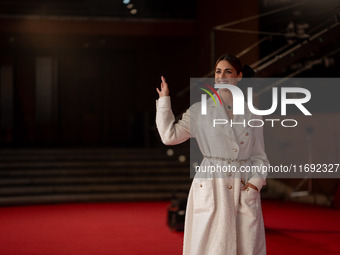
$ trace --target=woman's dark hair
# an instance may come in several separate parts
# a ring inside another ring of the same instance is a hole
[[[218,60],[216,62],[214,70],[216,70],[217,64],[222,61],[224,60],[228,61],[236,70],[238,75],[242,70],[242,66],[241,62],[236,56],[229,54],[225,54],[218,58]]]
[[[252,77],[255,73],[255,72],[249,65],[245,65],[242,67],[241,61],[236,56],[229,54],[225,54],[218,58],[215,65],[214,71],[216,70],[217,64],[221,61],[225,60],[227,61],[234,67],[238,75],[241,71],[244,77]]]

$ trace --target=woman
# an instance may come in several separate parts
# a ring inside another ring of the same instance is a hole
[[[259,192],[265,183],[266,174],[262,173],[242,172],[234,172],[222,173],[224,178],[218,178],[210,173],[206,175],[196,174],[190,189],[186,212],[183,254],[188,255],[244,255],[257,255],[266,254],[264,226]],[[268,161],[264,150],[263,127],[251,127],[247,125],[220,125],[212,130],[211,125],[213,119],[224,119],[247,123],[251,119],[261,118],[252,114],[245,104],[245,115],[233,115],[232,111],[233,99],[231,92],[227,89],[219,89],[218,93],[224,106],[215,105],[211,99],[207,100],[207,115],[202,116],[200,103],[193,104],[183,115],[181,120],[176,123],[171,108],[168,85],[162,75],[161,91],[157,88],[159,98],[156,103],[157,109],[156,122],[159,133],[164,144],[171,145],[182,143],[191,137],[195,138],[204,157],[200,167],[216,165],[237,167],[236,168],[267,165]],[[236,86],[243,76],[241,63],[234,55],[224,55],[218,59],[215,68],[215,83],[228,83]]]

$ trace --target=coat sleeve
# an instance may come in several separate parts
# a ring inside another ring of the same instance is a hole
[[[248,181],[256,186],[260,192],[262,187],[266,184],[267,171],[264,171],[263,165],[264,167],[265,165],[266,170],[269,165],[269,160],[268,162],[267,156],[265,152],[264,138],[263,135],[263,126],[261,127],[255,127],[254,136],[254,142],[250,157],[251,165],[254,166],[258,166],[260,171],[253,174]]]
[[[182,119],[175,123],[175,118],[172,111],[171,107],[170,96],[165,96],[159,98],[156,102],[156,125],[162,141],[166,145],[173,145],[182,143],[190,138],[190,113],[189,109],[183,114]]]

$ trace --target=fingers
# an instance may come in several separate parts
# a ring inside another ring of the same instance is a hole
[[[247,190],[250,186],[249,183],[247,183],[240,189],[243,191]]]
[[[161,87],[160,91],[159,88],[156,88],[156,90],[161,98],[162,95],[163,96],[169,96],[169,91],[168,86],[164,77],[165,76],[161,76]]]
[[[241,191],[244,191],[248,189],[249,188],[251,188],[257,191],[258,191],[258,188],[254,185],[248,182],[241,188]]]
[[[164,87],[163,83],[165,80],[163,76],[161,76],[162,83],[161,84],[161,90],[158,89],[160,88],[156,88],[157,93],[158,91],[159,96],[161,96],[162,91]]]
[[[247,189],[248,187],[248,183],[244,185],[241,189],[241,191],[243,191]]]
[[[167,87],[167,83],[164,77],[165,76],[161,76],[162,83],[161,84],[162,88],[165,87]]]

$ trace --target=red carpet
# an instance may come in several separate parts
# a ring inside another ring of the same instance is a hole
[[[0,254],[9,255],[20,254],[45,255],[49,254],[62,255],[84,255],[89,254],[93,255],[116,254],[122,255],[141,254],[167,254],[172,255],[181,253],[183,233],[170,232],[166,226],[166,207],[168,203],[150,202],[143,203],[118,203],[74,204],[0,208]]]
[[[340,254],[340,211],[325,207],[294,203],[289,203],[268,201],[264,201],[262,205],[266,229],[267,249],[269,255],[294,254],[306,254],[310,255],[331,254]]]
[[[94,254],[98,255],[111,254],[123,255],[127,254],[170,255],[181,254],[183,233],[171,232],[166,225],[166,212],[167,202],[137,202],[133,203],[109,203],[75,204],[8,207],[0,208],[0,255],[56,254],[61,255]],[[289,203],[284,203],[269,201],[263,201],[263,209],[266,227],[267,249],[269,255],[298,254],[340,254],[340,211],[322,207]]]

